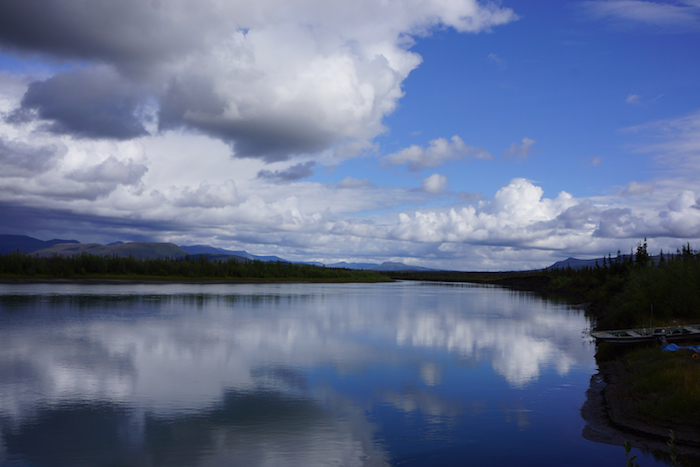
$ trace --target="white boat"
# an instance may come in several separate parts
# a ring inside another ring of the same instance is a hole
[[[597,342],[620,343],[637,343],[652,342],[656,340],[663,342],[673,342],[694,339],[700,339],[700,324],[692,324],[688,325],[672,326],[652,328],[641,328],[622,330],[615,330],[591,332],[591,336],[595,338]]]

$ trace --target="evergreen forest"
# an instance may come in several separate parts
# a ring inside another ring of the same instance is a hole
[[[376,272],[370,271],[327,268],[313,265],[278,262],[219,260],[211,260],[202,255],[187,256],[180,258],[137,259],[133,257],[101,256],[84,253],[72,256],[63,256],[57,255],[46,257],[16,252],[0,255],[0,277],[13,278],[115,279],[155,279],[180,280],[184,279],[199,280],[287,280],[345,282],[370,282],[387,281],[391,279]]]
[[[487,283],[567,298],[586,305],[587,310],[596,317],[596,328],[601,329],[620,329],[696,323],[700,323],[700,253],[687,244],[672,254],[661,252],[655,256],[649,254],[646,238],[628,255],[608,256],[594,266],[575,269],[569,267],[517,272],[488,273],[480,272],[395,272],[390,275],[395,279]]]

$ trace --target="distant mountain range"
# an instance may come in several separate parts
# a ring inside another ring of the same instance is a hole
[[[354,263],[341,262],[325,265],[326,267],[352,269],[358,269],[380,271],[433,271],[434,269],[416,266],[412,266],[397,262],[385,262],[381,264],[371,263]]]
[[[45,241],[22,235],[8,235],[0,234],[0,254],[5,254],[17,251],[36,254],[41,256],[64,255],[75,255],[84,252],[101,256],[106,255],[124,257],[132,256],[139,259],[154,258],[181,258],[187,256],[201,255],[210,260],[224,261],[231,260],[243,262],[256,260],[266,262],[292,262],[277,256],[264,256],[254,255],[242,250],[228,250],[205,245],[178,246],[170,243],[132,242],[115,242],[107,245],[95,244],[85,244],[75,240],[56,239]],[[299,263],[333,268],[356,269],[379,271],[435,271],[435,269],[408,265],[399,262],[369,263],[352,263],[342,262],[330,264],[325,264],[314,262]],[[545,269],[565,269],[569,267],[573,269],[588,267],[595,267],[596,263],[603,267],[604,257],[593,259],[585,259],[569,258],[555,263]],[[659,260],[659,255],[650,257],[655,261]],[[628,258],[632,255],[622,255],[621,259]],[[667,259],[672,255],[664,255]]]
[[[131,242],[112,245],[91,244],[77,243],[69,243],[57,244],[47,248],[36,250],[30,253],[43,257],[49,257],[55,255],[69,256],[78,255],[84,252],[99,256],[110,256],[127,257],[132,256],[139,259],[156,258],[180,258],[186,256],[187,252],[178,246],[170,243]]]
[[[243,262],[256,260],[266,262],[292,262],[277,256],[265,256],[253,255],[243,250],[237,251],[218,248],[205,245],[178,246],[171,243],[132,242],[116,242],[104,245],[94,243],[90,244],[81,243],[76,240],[65,240],[57,239],[45,241],[22,235],[8,235],[0,234],[0,255],[17,251],[34,254],[44,257],[56,255],[78,255],[84,252],[100,256],[112,256],[127,257],[132,256],[139,259],[154,258],[181,258],[187,256],[201,255],[210,260],[232,260]],[[374,263],[351,263],[341,262],[324,266],[332,268],[359,269],[379,271],[427,271],[432,269],[394,262]],[[321,266],[325,265],[321,263],[300,263]]]
[[[559,261],[548,267],[545,269],[566,269],[570,267],[572,269],[578,269],[586,267],[595,267],[596,263],[603,267],[603,258],[595,259],[591,259],[585,260],[573,258],[569,258],[565,260]]]
[[[602,268],[604,264],[604,261],[608,261],[608,258],[600,258],[584,260],[574,258],[570,258],[557,262],[545,269],[565,269],[569,267],[572,269],[578,269],[587,267],[594,268],[597,264]],[[620,255],[619,261],[630,259],[634,260],[634,255]],[[650,256],[650,259],[657,263],[660,261],[660,255],[656,255],[654,256]],[[668,260],[674,256],[670,254],[664,254],[664,259]],[[616,261],[615,256],[610,260]]]
[[[234,256],[244,258],[248,260],[255,260],[267,262],[274,262],[278,261],[283,262],[291,262],[276,256],[262,256],[252,255],[243,250],[237,251],[227,250],[206,245],[194,245],[192,246],[181,246],[181,248],[191,255],[201,254],[208,255],[215,255]]]
[[[39,240],[31,237],[20,235],[5,235],[3,233],[0,237],[0,255],[17,251],[28,252],[33,252],[42,249],[51,247],[57,244],[76,243],[80,243],[75,240],[69,240],[55,239],[47,241]]]

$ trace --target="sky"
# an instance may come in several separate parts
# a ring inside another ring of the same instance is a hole
[[[700,1],[578,0],[564,1],[378,0],[151,0],[6,0],[0,4],[0,233],[101,243],[144,241],[201,244],[298,261],[396,262],[450,270],[523,270],[544,267],[568,257],[587,258],[628,253],[646,237],[652,254],[700,242]]]

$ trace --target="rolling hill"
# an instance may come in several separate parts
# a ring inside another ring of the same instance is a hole
[[[35,254],[44,257],[55,255],[76,255],[86,252],[90,254],[101,256],[135,257],[140,259],[153,258],[181,258],[188,255],[193,256],[201,255],[212,261],[235,260],[241,262],[249,261],[276,262],[290,263],[291,261],[272,255],[254,255],[242,250],[228,250],[207,245],[190,245],[180,246],[170,243],[138,242],[115,242],[105,245],[94,243],[81,243],[76,240],[66,240],[56,239],[45,241],[22,235],[0,235],[0,254],[5,254],[17,251]],[[354,263],[341,262],[324,265],[329,268],[336,268],[378,271],[429,271],[434,269],[408,265],[399,262],[369,263]],[[299,263],[324,266],[322,263]]]
[[[62,255],[67,256],[78,255],[84,252],[99,256],[110,256],[127,257],[132,256],[139,259],[156,258],[179,258],[189,255],[186,251],[174,244],[168,243],[131,242],[122,244],[112,245],[73,243],[56,244],[50,247],[35,251],[33,253],[40,256],[45,257],[56,255]]]
[[[73,244],[80,243],[76,240],[53,239],[48,241],[44,241],[34,238],[22,235],[12,235],[0,234],[0,254],[5,254],[18,251],[26,253],[31,253],[38,250],[52,247],[57,244],[65,244],[69,243]]]

